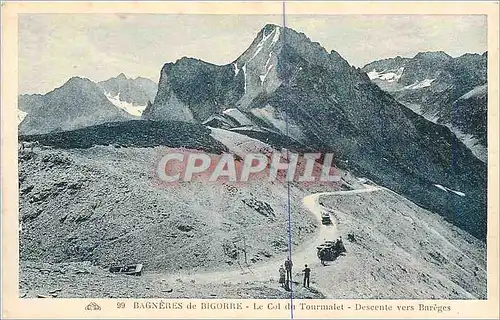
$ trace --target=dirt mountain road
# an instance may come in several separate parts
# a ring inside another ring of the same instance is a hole
[[[321,278],[326,275],[324,274],[333,270],[322,265],[317,257],[316,246],[322,243],[326,240],[334,240],[339,236],[335,224],[335,219],[332,215],[332,225],[321,225],[321,215],[323,211],[327,210],[335,212],[337,210],[330,208],[323,208],[318,201],[321,196],[347,196],[357,194],[382,190],[381,188],[368,185],[363,185],[365,189],[360,189],[345,191],[323,192],[314,194],[307,196],[303,199],[303,205],[314,214],[320,225],[317,232],[313,238],[303,244],[292,252],[293,271],[292,280],[295,282],[302,282],[302,276],[301,271],[306,263],[312,269],[311,282],[313,287],[320,291],[329,298],[333,296],[326,287],[321,287]],[[170,274],[157,274],[167,281],[194,281],[197,283],[229,283],[243,281],[265,281],[273,279],[277,280],[279,266],[283,264],[287,255],[285,253],[281,259],[273,259],[264,263],[250,266],[249,267],[243,266],[239,269],[223,272],[184,273]]]

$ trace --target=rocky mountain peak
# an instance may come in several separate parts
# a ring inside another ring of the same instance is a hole
[[[277,29],[282,30],[283,28],[283,26],[271,23],[267,23],[260,31],[259,34],[269,34],[276,30]]]
[[[294,30],[288,27],[284,27],[273,24],[267,24],[259,31],[249,48],[235,61],[240,64],[252,61],[260,55],[265,56],[273,55],[281,59],[288,59],[300,57],[303,61],[317,63],[322,62],[326,65],[337,62],[341,62],[348,65],[344,58],[337,52],[333,50],[329,53],[320,43],[312,40],[305,34]]]
[[[367,82],[366,76],[350,66],[348,62],[335,50],[329,52],[317,42],[313,41],[304,34],[287,27],[267,23],[258,33],[247,49],[235,60],[230,64],[219,66],[194,58],[184,57],[174,62],[166,63],[161,70],[158,93],[151,107],[147,108],[142,116],[146,119],[203,122],[214,114],[219,114],[226,109],[235,108],[245,111],[255,107],[256,103],[277,90],[282,86],[286,87],[293,86],[300,74],[328,71],[333,73],[339,85]]]
[[[134,79],[127,77],[124,73],[120,73],[117,77],[111,78],[107,80],[99,82],[98,85],[104,92],[107,98],[115,105],[120,108],[127,108],[135,106],[146,107],[148,101],[153,100],[157,90],[157,85],[152,80],[144,78],[138,77]],[[132,114],[137,115],[134,110]]]
[[[89,79],[84,77],[74,76],[69,79],[60,87],[59,88],[77,87],[84,86],[91,86],[95,85],[95,83]]]
[[[124,80],[128,79],[126,75],[124,73],[120,73],[116,78],[117,79]]]
[[[442,51],[432,51],[428,52],[420,52],[415,55],[414,59],[431,59],[448,60],[452,59],[452,57],[446,53]]]
[[[19,109],[28,113],[19,126],[19,130],[21,134],[35,134],[51,132],[71,130],[97,124],[113,121],[122,121],[131,119],[131,116],[113,105],[106,97],[99,85],[86,78],[78,77],[72,77],[63,85],[44,95],[19,97]]]

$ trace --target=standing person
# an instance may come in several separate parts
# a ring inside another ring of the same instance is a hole
[[[344,247],[342,236],[340,236],[338,240],[338,249],[342,254],[342,252],[346,252],[345,245]]]
[[[303,271],[304,275],[303,286],[309,288],[310,282],[310,274],[311,270],[306,263],[305,268]]]
[[[279,283],[280,283],[282,287],[285,287],[285,277],[286,271],[283,267],[283,265],[281,265],[279,269],[279,275],[280,275],[279,279]]]
[[[286,277],[287,282],[292,280],[292,267],[293,265],[291,260],[290,257],[285,261]]]
[[[327,253],[325,248],[322,248],[319,253],[320,260],[322,265],[325,266],[325,261]]]

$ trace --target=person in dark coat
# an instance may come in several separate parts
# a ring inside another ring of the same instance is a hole
[[[292,280],[292,266],[293,266],[292,262],[290,258],[287,258],[286,262],[285,260],[286,277],[287,282]]]
[[[305,268],[303,271],[304,275],[303,286],[309,288],[310,282],[310,274],[311,270],[306,263]]]

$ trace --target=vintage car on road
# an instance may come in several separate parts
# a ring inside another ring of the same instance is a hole
[[[328,225],[332,224],[331,218],[329,213],[325,211],[323,211],[321,215],[322,224],[324,225]]]
[[[346,249],[342,241],[325,241],[324,243],[316,247],[317,251],[317,256],[321,261],[323,265],[325,261],[331,261],[335,260],[338,256],[346,252]]]

